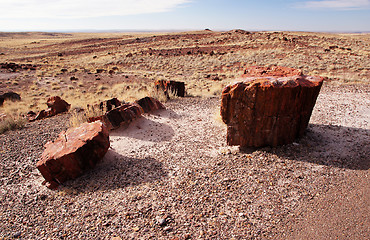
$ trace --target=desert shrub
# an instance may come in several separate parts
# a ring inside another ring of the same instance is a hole
[[[26,120],[25,119],[20,117],[16,118],[12,117],[6,117],[4,120],[0,121],[0,134],[2,134],[8,131],[13,130],[21,129],[25,126],[26,122]]]
[[[149,92],[149,96],[154,98],[160,101],[161,102],[167,102],[168,100],[167,96],[166,95],[162,89],[157,89],[156,87],[152,87]],[[171,99],[171,96],[170,97]]]

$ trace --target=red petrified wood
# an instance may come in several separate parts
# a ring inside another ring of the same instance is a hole
[[[60,113],[65,112],[69,110],[70,106],[66,101],[62,99],[58,96],[53,96],[48,99],[46,105],[47,103],[48,108],[46,110],[42,110],[37,114],[31,111],[28,115],[28,120],[32,122],[33,121],[42,119],[54,116]]]
[[[61,183],[65,182],[66,180],[73,179],[79,176],[87,169],[94,167],[99,160],[105,155],[110,145],[108,130],[100,120],[92,123],[85,123],[76,128],[71,128],[64,132],[60,133],[59,137],[54,142],[49,142],[45,145],[45,149],[40,159],[36,165],[44,178],[49,188],[56,188]]]
[[[140,106],[141,106],[145,113],[148,113],[156,110],[165,109],[165,108],[162,103],[160,103],[157,99],[150,97],[145,97],[141,99],[140,99],[134,102],[137,104]]]
[[[127,103],[117,107],[107,112],[103,115],[96,117],[92,117],[87,121],[92,122],[98,120],[102,120],[109,130],[118,128],[122,126],[127,126],[135,119],[141,117],[143,113],[148,113],[157,110],[166,108],[156,99],[151,97],[145,97],[139,100],[138,100],[133,103]]]
[[[62,99],[58,96],[53,96],[55,97],[50,97],[47,101],[47,105],[51,111],[51,113],[53,116],[59,113],[65,112],[69,110],[70,106],[66,101]]]
[[[169,92],[171,92],[176,96],[180,97],[184,97],[185,95],[185,83],[183,82],[173,81],[157,80],[155,83],[157,90],[163,90],[168,99],[169,97]]]
[[[239,145],[243,147],[259,147],[268,145],[275,146],[291,143],[297,138],[303,135],[308,125],[309,120],[323,81],[322,77],[303,76],[299,70],[281,67],[263,68],[254,67],[246,69],[246,74],[251,73],[252,77],[248,77],[244,74],[245,80],[228,86],[222,91],[221,114],[223,120],[227,125],[227,143],[230,145]],[[266,76],[266,72],[270,75]]]

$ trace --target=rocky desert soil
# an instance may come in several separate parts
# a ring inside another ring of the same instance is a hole
[[[236,147],[228,147],[225,143],[226,130],[218,116],[219,98],[193,98],[177,99],[166,103],[166,109],[144,117],[133,123],[126,129],[119,129],[111,132],[111,148],[98,166],[78,179],[68,182],[55,191],[50,190],[41,184],[43,180],[35,166],[46,142],[56,137],[61,130],[66,128],[68,114],[28,124],[25,129],[1,135],[1,238],[44,239],[122,239],[296,239],[369,239],[369,182],[370,124],[369,120],[370,90],[369,86],[334,86],[326,83],[319,97],[306,135],[295,143],[276,148],[248,149],[241,150]]]
[[[99,164],[78,179],[67,182],[54,191],[42,185],[43,179],[35,166],[47,141],[54,140],[62,130],[69,128],[70,113],[26,124],[25,128],[0,134],[0,239],[41,239],[370,239],[369,202],[370,132],[369,35],[347,35],[300,33],[250,33],[239,30],[221,33],[208,31],[181,34],[105,35],[97,36],[35,33],[31,36],[7,33],[0,36],[0,61],[36,65],[36,70],[2,69],[0,75],[2,91],[12,90],[21,93],[23,101],[11,104],[29,109],[46,100],[49,95],[65,93],[64,97],[77,93],[81,96],[71,104],[87,105],[91,99],[107,98],[113,93],[122,100],[127,96],[120,92],[113,92],[115,86],[134,93],[146,91],[154,79],[183,80],[187,84],[188,96],[164,102],[167,109],[148,114],[134,122],[128,128],[115,130],[110,133],[111,148]],[[244,65],[263,65],[276,64],[303,69],[306,74],[320,74],[328,77],[317,100],[306,135],[292,144],[274,148],[242,149],[226,145],[226,128],[219,116],[220,92],[223,86],[241,75]],[[1,111],[10,110],[5,104]]]

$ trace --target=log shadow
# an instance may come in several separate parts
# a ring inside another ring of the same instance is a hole
[[[180,118],[180,115],[179,115],[174,111],[170,109],[161,109],[163,110],[158,110],[151,113],[149,114],[154,115],[160,117],[171,119],[176,119]]]
[[[170,141],[174,137],[175,133],[172,127],[167,124],[162,122],[156,121],[143,117],[138,119],[133,122],[126,128],[120,128],[116,130],[113,130],[110,134],[111,137],[123,137],[136,139],[145,141],[156,142]]]
[[[313,163],[323,165],[356,170],[368,170],[370,167],[370,130],[368,129],[355,128],[332,125],[309,124],[305,135],[294,143],[274,148],[265,148],[261,150],[270,151],[275,154],[289,159]]]
[[[164,168],[162,163],[153,158],[145,158],[143,159],[126,157],[111,150],[110,149],[100,163],[99,162],[95,168],[87,171],[83,175],[76,179],[68,181],[62,184],[62,188],[72,189],[78,192],[92,192],[116,189],[125,188],[129,186],[136,186],[144,183],[158,181],[167,177],[168,171]]]

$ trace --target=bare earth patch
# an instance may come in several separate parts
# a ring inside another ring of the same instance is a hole
[[[133,123],[126,129],[119,129],[111,132],[111,148],[97,167],[76,180],[67,182],[56,191],[52,191],[41,185],[43,180],[34,165],[42,152],[44,143],[56,137],[66,125],[69,114],[27,124],[25,129],[1,135],[0,164],[0,238],[44,239],[110,239],[114,237],[125,239],[285,239],[369,239],[369,176],[370,134],[369,109],[370,89],[368,85],[344,85],[324,84],[311,119],[307,134],[295,143],[275,148],[241,150],[226,146],[226,129],[218,117],[219,98],[188,98],[172,100],[166,103],[167,110],[158,111]]]

